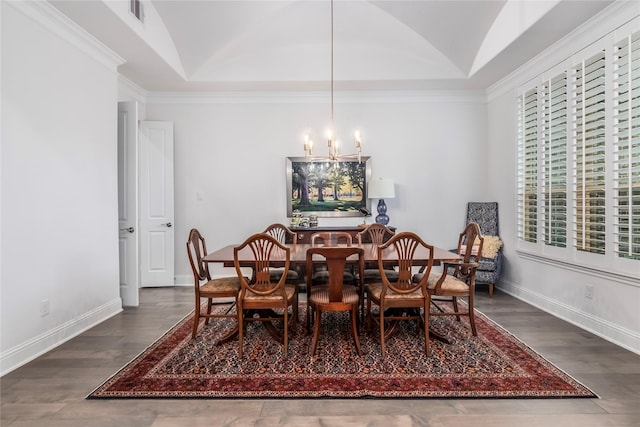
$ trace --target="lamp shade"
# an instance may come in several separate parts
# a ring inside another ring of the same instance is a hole
[[[395,196],[394,182],[390,179],[384,179],[380,179],[369,181],[368,188],[368,193],[367,197],[371,199],[387,199],[394,198]]]

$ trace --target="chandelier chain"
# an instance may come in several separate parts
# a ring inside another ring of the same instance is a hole
[[[334,4],[333,0],[331,0],[331,45],[331,106],[331,120],[332,132],[335,132],[334,115],[334,8]]]
[[[334,0],[330,0],[330,91],[331,115],[331,121],[327,144],[328,142],[329,156],[318,156],[313,154],[313,141],[307,132],[304,136],[304,144],[305,158],[309,161],[336,161],[350,159],[357,159],[358,162],[361,162],[361,145],[360,134],[357,129],[354,134],[354,139],[356,150],[356,154],[339,154],[338,142],[336,139],[336,132],[334,116]]]

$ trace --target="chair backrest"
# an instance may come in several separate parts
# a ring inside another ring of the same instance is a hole
[[[203,257],[207,254],[206,243],[204,238],[196,228],[191,228],[188,239],[186,243],[188,256],[194,277],[195,285],[197,288],[200,282],[206,280],[211,280],[210,274],[207,263],[203,262]]]
[[[311,239],[311,245],[315,246],[321,242],[326,246],[333,246],[337,245],[341,243],[351,246],[353,239],[351,234],[347,232],[320,232],[312,234]]]
[[[292,232],[286,225],[279,223],[275,223],[268,226],[264,231],[266,233],[272,236],[277,239],[281,243],[288,243],[297,244],[297,233]]]
[[[368,240],[375,245],[379,245],[387,241],[391,237],[396,233],[390,229],[385,225],[377,223],[373,223],[368,225],[364,230],[356,234],[357,242],[358,240],[359,245]]]
[[[313,267],[313,259],[314,255],[321,255],[326,263],[329,275],[329,298],[330,302],[337,302],[342,300],[343,281],[344,277],[343,273],[347,262],[347,258],[357,254],[359,278],[363,278],[364,264],[364,249],[358,247],[352,246],[347,247],[343,246],[326,246],[322,247],[314,247],[307,249],[306,256],[306,271],[312,271]],[[307,275],[307,289],[311,288],[312,282],[311,275]]]
[[[486,235],[499,236],[498,207],[498,202],[468,202],[467,211],[466,223],[474,222],[477,223],[481,230],[481,234]]]
[[[241,297],[243,297],[247,290],[259,295],[269,295],[281,290],[284,296],[284,287],[290,264],[290,249],[272,236],[266,233],[258,233],[251,236],[238,246],[234,247],[234,265],[242,286]],[[253,276],[250,283],[243,274],[238,254],[244,250],[249,250],[252,255],[252,260]],[[271,282],[270,268],[274,261],[284,264],[284,272],[279,278],[278,282]]]
[[[389,288],[398,293],[405,294],[410,293],[421,287],[425,295],[426,293],[426,286],[428,277],[433,266],[433,246],[426,243],[417,235],[412,232],[400,232],[391,237],[388,241],[383,244],[378,246],[378,265],[384,287]],[[392,248],[395,253],[398,277],[397,281],[390,281],[387,276],[384,268],[385,262],[388,262],[389,258],[383,261],[383,252]],[[426,251],[426,256],[422,255],[421,258],[427,258],[427,263],[424,267],[422,279],[417,283],[412,280],[414,273],[413,269],[415,256],[418,250],[422,251]]]
[[[462,255],[465,263],[478,261],[482,256],[482,252],[484,241],[484,237],[482,237],[478,224],[474,222],[470,222],[460,234],[458,241],[458,247],[457,251],[459,255]]]

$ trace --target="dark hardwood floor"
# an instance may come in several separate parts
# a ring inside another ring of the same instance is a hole
[[[491,299],[481,287],[477,292],[477,308],[599,395],[599,399],[442,399],[382,400],[378,399],[328,400],[85,400],[85,396],[189,312],[193,306],[191,287],[171,288],[141,289],[141,307],[129,309],[1,378],[1,425],[14,427],[31,426],[57,427],[62,426],[154,426],[354,426],[519,426],[580,426],[640,426],[640,356],[621,348],[543,312],[497,290]]]

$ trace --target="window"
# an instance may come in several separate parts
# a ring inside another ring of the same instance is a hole
[[[573,214],[574,230],[574,244],[577,250],[601,254],[605,254],[605,222],[606,218],[605,201],[605,54],[603,52],[586,60],[574,69],[573,78],[573,156],[573,180],[575,205]]]
[[[626,38],[617,44],[614,49],[614,126],[613,144],[614,148],[614,226],[614,239],[615,251],[619,257],[640,260],[640,254],[640,32]]]
[[[519,238],[529,242],[537,242],[537,146],[538,142],[537,107],[537,89],[532,89],[524,94],[520,99],[519,108],[519,124],[521,136],[518,163],[518,234]]]
[[[543,103],[542,108],[542,173],[541,199],[544,224],[544,242],[549,246],[566,247],[567,211],[567,80],[565,72],[544,83],[542,90]]]
[[[520,89],[518,97],[517,232],[520,247],[547,257],[557,257],[570,262],[586,263],[595,268],[620,268],[619,272],[637,271],[638,264],[621,264],[640,260],[640,33],[636,32],[621,39],[611,37],[590,48],[591,54],[577,55],[556,66],[555,72],[546,73]]]

